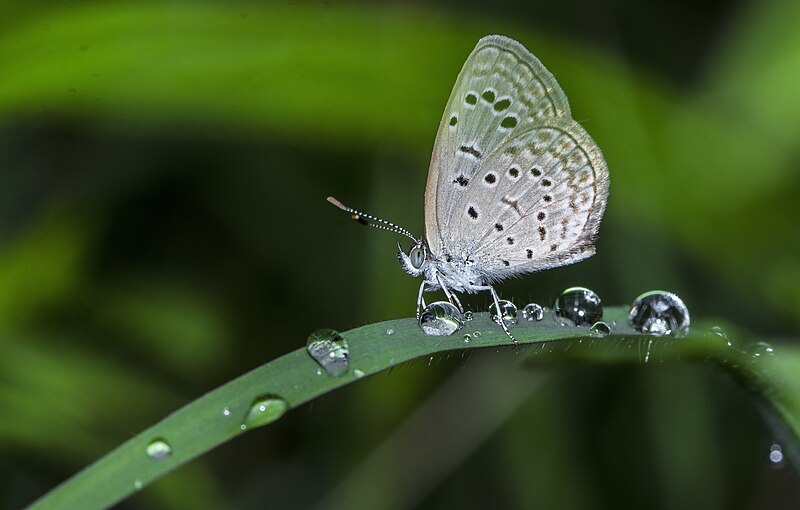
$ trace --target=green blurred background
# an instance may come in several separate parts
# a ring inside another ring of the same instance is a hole
[[[346,330],[365,323],[413,315],[417,284],[397,267],[393,236],[358,227],[324,201],[329,194],[422,234],[424,183],[436,129],[455,77],[478,38],[493,32],[517,38],[541,59],[567,92],[574,114],[603,149],[611,172],[611,193],[595,256],[584,263],[504,283],[500,293],[521,305],[531,300],[547,305],[567,286],[588,285],[608,304],[625,304],[647,289],[662,288],[682,295],[695,317],[718,317],[788,343],[800,334],[800,172],[800,5],[795,0],[600,2],[506,0],[457,2],[55,2],[4,0],[0,5],[0,506],[18,509],[167,413],[236,376],[301,345],[318,326]],[[711,366],[576,367],[520,372],[512,350],[422,360],[360,382],[292,412],[276,424],[242,436],[161,480],[118,506],[125,509],[340,508],[795,508],[800,504],[800,480],[791,465],[769,463],[769,447],[786,439],[766,422],[753,396]],[[483,296],[468,301],[480,311],[488,304]]]

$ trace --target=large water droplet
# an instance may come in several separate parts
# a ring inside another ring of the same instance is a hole
[[[349,365],[349,349],[346,341],[339,333],[332,329],[324,328],[314,332],[308,337],[307,344],[307,350],[311,357],[329,374],[333,376],[341,376],[347,373]]]
[[[499,324],[499,316],[502,316],[503,321],[508,325],[515,324],[517,323],[518,310],[515,304],[507,300],[499,300],[500,310],[498,314],[498,307],[493,302],[489,309],[490,320]]]
[[[249,427],[256,427],[265,425],[273,422],[280,418],[287,410],[288,406],[287,402],[277,395],[268,394],[255,399],[240,429],[244,430]]]
[[[396,331],[392,328],[388,328],[386,331],[386,334],[389,336],[393,335],[395,332]]]
[[[173,452],[172,448],[166,440],[162,438],[158,438],[151,441],[146,448],[146,453],[149,458],[156,460],[160,460],[165,459],[171,456]]]
[[[463,337],[464,342],[467,343],[472,339],[470,338],[472,338],[470,334],[465,334]]]
[[[544,313],[543,308],[539,305],[535,303],[528,303],[523,309],[522,313],[524,318],[528,321],[542,321]]]
[[[602,321],[598,321],[593,324],[590,330],[597,335],[603,337],[608,336],[611,332],[611,327],[607,323]]]
[[[441,301],[432,303],[425,307],[419,319],[419,325],[426,334],[437,336],[445,336],[450,335],[459,330],[464,324],[462,315],[458,309],[450,303],[445,301]]]
[[[628,322],[633,329],[643,333],[658,336],[670,335],[677,336],[683,336],[688,332],[690,321],[688,309],[681,299],[675,294],[663,291],[652,291],[640,295],[633,303],[628,318]]]
[[[470,310],[464,311],[463,318],[465,322],[472,321],[474,316],[473,312]]]
[[[603,313],[599,296],[589,289],[581,287],[573,287],[565,290],[561,294],[556,300],[554,304],[554,311],[557,316],[568,319],[578,326],[586,324],[593,324],[601,318]]]

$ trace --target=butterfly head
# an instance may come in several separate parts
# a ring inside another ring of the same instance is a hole
[[[412,245],[407,254],[398,241],[398,260],[402,268],[409,274],[415,277],[424,274],[430,261],[429,256],[429,252],[426,245],[423,241],[417,241],[416,244]]]

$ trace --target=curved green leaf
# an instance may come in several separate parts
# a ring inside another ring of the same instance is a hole
[[[342,377],[331,377],[303,349],[298,349],[260,367],[204,395],[128,441],[36,502],[32,508],[106,508],[181,465],[252,428],[244,426],[254,404],[266,397],[283,399],[287,407],[266,408],[276,418],[286,411],[354,381],[416,358],[427,358],[446,351],[502,346],[530,350],[529,363],[575,362],[602,363],[645,363],[715,361],[731,369],[736,376],[760,389],[784,418],[796,437],[800,436],[800,385],[799,354],[790,351],[778,356],[765,344],[756,343],[743,349],[719,332],[701,327],[685,338],[653,337],[639,334],[626,325],[626,307],[605,309],[604,319],[612,325],[614,333],[606,337],[595,336],[588,329],[561,325],[549,311],[542,322],[523,322],[512,329],[519,342],[516,347],[484,313],[478,314],[460,331],[449,337],[426,336],[412,319],[401,319],[368,325],[342,333],[349,345],[349,371]],[[146,452],[149,443],[161,438],[172,447],[172,454],[159,460],[149,458]]]

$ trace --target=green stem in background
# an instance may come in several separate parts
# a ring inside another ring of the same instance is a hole
[[[541,322],[522,321],[512,329],[519,343],[511,344],[500,328],[482,312],[451,337],[426,336],[413,319],[402,319],[367,325],[342,333],[349,347],[349,370],[343,375],[335,378],[322,369],[302,347],[248,373],[202,396],[126,442],[34,503],[31,508],[107,508],[183,464],[248,430],[274,421],[288,410],[361,378],[417,358],[431,359],[436,353],[500,346],[519,350],[526,355],[520,358],[530,365],[562,363],[655,363],[716,362],[764,396],[781,417],[795,438],[800,437],[800,350],[787,347],[774,348],[762,342],[742,346],[718,328],[695,326],[691,334],[685,338],[655,337],[640,334],[627,327],[627,307],[612,307],[604,310],[604,321],[612,325],[612,334],[602,337],[585,328],[560,325],[549,310]]]

